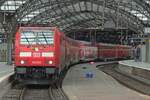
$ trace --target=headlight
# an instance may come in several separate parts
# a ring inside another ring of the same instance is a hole
[[[53,61],[50,61],[47,63],[52,64],[53,64]]]
[[[39,49],[37,48],[35,48],[35,51],[39,51]]]
[[[20,52],[20,57],[31,57],[31,52]]]
[[[22,64],[26,63],[22,60],[19,62]]]
[[[42,57],[54,57],[54,52],[43,52],[42,55]]]

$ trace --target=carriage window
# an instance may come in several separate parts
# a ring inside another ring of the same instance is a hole
[[[27,32],[29,31],[25,31],[21,33],[21,42],[19,43],[26,45],[41,44],[51,44],[49,45],[54,44],[54,32],[50,31],[44,31],[46,32],[42,31],[39,32],[35,31],[37,32],[31,31]]]

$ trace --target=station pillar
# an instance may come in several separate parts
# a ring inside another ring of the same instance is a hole
[[[7,35],[7,64],[10,65],[12,64],[12,33],[11,33]]]
[[[150,63],[150,27],[146,27],[148,28],[145,28],[146,37],[145,42],[145,51],[142,52],[145,52],[145,61],[146,63]]]
[[[146,56],[145,60],[147,63],[150,62],[150,54],[149,49],[150,51],[150,45],[149,41],[150,41],[149,39],[146,39],[145,44],[146,45],[145,48],[146,46],[145,51],[145,58]]]
[[[7,14],[9,15],[5,16],[7,20],[6,21],[4,25],[4,29],[6,30],[7,36],[7,64],[10,65],[12,64],[12,52],[13,48],[12,50],[13,46],[13,40],[14,34],[16,31],[17,20],[14,15],[9,14],[11,15]]]

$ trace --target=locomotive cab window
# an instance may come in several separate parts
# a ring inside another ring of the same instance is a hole
[[[24,31],[22,32],[21,33],[21,40],[20,44],[27,45],[34,45],[38,44],[41,45],[39,44],[43,45],[46,44],[44,45],[50,44],[48,45],[53,45],[54,43],[54,32],[50,31],[44,31],[46,32],[41,31],[37,32],[39,31]]]

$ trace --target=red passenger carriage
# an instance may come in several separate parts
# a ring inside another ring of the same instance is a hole
[[[114,59],[125,58],[129,58],[130,56],[131,51],[131,47],[129,46],[122,45],[118,45],[108,44],[100,43],[96,46],[98,46],[98,58],[101,59],[105,60],[110,59]]]
[[[80,55],[80,60],[85,61],[86,59],[86,61],[98,59],[97,58],[98,49],[96,45],[93,45],[89,42],[81,41],[77,42],[79,43]]]

